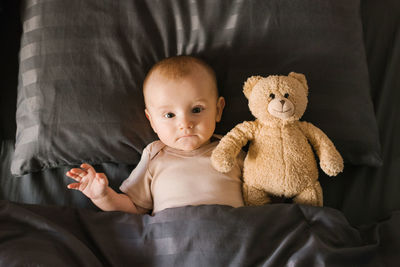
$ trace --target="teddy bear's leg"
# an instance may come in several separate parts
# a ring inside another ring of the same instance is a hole
[[[307,188],[299,194],[293,199],[296,203],[309,205],[316,206],[322,206],[323,204],[323,198],[322,189],[319,182],[317,180],[314,185],[310,187]]]
[[[271,201],[267,193],[264,191],[255,187],[251,186],[248,185],[244,183],[243,186],[243,193],[244,201],[245,205],[250,206],[250,205],[255,206],[259,206],[270,203]]]

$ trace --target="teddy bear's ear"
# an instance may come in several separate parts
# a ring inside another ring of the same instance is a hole
[[[257,83],[257,82],[263,78],[262,76],[250,76],[246,81],[243,86],[243,93],[245,94],[246,98],[249,98],[251,92],[253,88]]]
[[[306,78],[304,74],[294,72],[290,72],[288,76],[293,78],[299,81],[305,88],[308,93],[308,87]]]

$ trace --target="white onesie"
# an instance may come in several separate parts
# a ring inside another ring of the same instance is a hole
[[[130,175],[121,185],[120,190],[128,195],[136,205],[149,210],[153,210],[153,213],[169,208],[190,205],[215,204],[226,205],[237,207],[243,206],[241,186],[241,171],[243,164],[243,153],[238,157],[234,168],[228,173],[221,173],[215,170],[211,164],[210,157],[213,150],[217,145],[219,141],[208,143],[197,149],[192,151],[181,151],[167,146],[160,141],[155,141],[147,146],[143,152],[140,162]]]

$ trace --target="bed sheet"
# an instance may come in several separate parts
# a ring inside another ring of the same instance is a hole
[[[260,207],[248,207],[236,208],[214,205],[166,209],[153,216],[128,214],[120,212],[98,212],[90,210],[51,206],[25,205],[0,200],[0,261],[3,266],[20,266],[25,264],[41,266],[206,266],[396,266],[400,258],[400,213],[396,212],[390,217],[376,224],[356,228],[352,227],[341,213],[333,209],[287,204],[279,204]]]

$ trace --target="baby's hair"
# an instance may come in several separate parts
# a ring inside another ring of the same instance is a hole
[[[204,69],[210,76],[215,86],[218,95],[218,89],[217,84],[216,75],[213,69],[204,61],[196,57],[183,55],[179,56],[174,56],[166,58],[160,61],[153,66],[147,74],[144,81],[143,86],[143,90],[145,90],[147,82],[152,75],[156,71],[163,76],[167,78],[174,79],[179,79],[184,77],[192,73],[195,69],[196,65]]]

